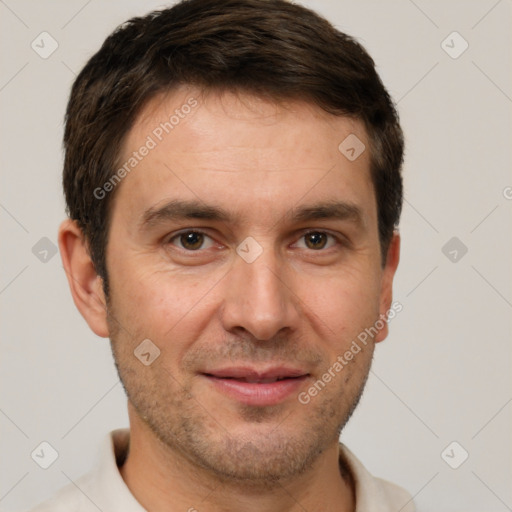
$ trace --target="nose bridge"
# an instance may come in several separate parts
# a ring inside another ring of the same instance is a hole
[[[242,243],[237,256],[229,275],[228,287],[223,310],[223,319],[225,330],[231,330],[237,328],[242,328],[246,330],[259,340],[266,340],[277,334],[282,328],[294,328],[298,318],[298,314],[292,292],[286,282],[284,268],[275,253],[271,248],[262,249],[259,255],[254,259],[244,257]],[[249,246],[249,251],[255,249]]]

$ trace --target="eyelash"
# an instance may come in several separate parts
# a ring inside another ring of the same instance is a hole
[[[333,234],[326,231],[318,230],[309,230],[309,231],[302,233],[299,240],[309,235],[314,234],[322,234],[326,235],[335,241],[337,245],[342,246],[346,246],[347,244],[343,239]],[[206,232],[199,229],[189,229],[177,233],[167,240],[166,244],[172,244],[173,240],[177,239],[184,234],[193,233],[202,235],[213,240]],[[175,246],[179,249],[188,253],[199,253],[206,249],[189,250],[182,247]],[[323,248],[318,250],[310,249],[313,252],[326,252],[333,247],[329,247],[326,249]]]

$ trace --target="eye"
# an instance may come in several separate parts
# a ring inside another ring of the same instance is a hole
[[[192,230],[182,232],[172,237],[169,241],[170,244],[176,245],[182,249],[189,251],[196,251],[200,249],[206,249],[213,246],[213,240],[209,236],[204,233],[200,231]]]
[[[337,244],[337,239],[332,235],[328,233],[320,231],[311,231],[301,236],[300,240],[304,240],[305,244],[300,248],[305,248],[319,251],[317,250],[327,249]],[[331,242],[329,246],[329,238]]]

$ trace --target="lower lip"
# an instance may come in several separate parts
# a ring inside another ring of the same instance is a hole
[[[204,375],[215,387],[219,391],[244,404],[256,406],[269,406],[278,404],[293,394],[297,394],[302,386],[307,377],[306,375],[301,377],[286,379],[270,383],[253,383],[245,382],[233,379],[221,378]]]

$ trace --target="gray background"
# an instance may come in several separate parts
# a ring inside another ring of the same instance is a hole
[[[403,239],[401,263],[396,280],[395,299],[403,303],[403,311],[392,321],[390,338],[378,346],[371,376],[362,402],[341,437],[374,474],[399,483],[414,495],[419,511],[512,511],[511,416],[511,238],[512,180],[511,171],[511,0],[479,0],[313,1],[305,2],[362,42],[374,57],[381,75],[397,103],[408,142],[404,176],[406,194],[401,229]],[[64,211],[60,182],[63,115],[70,86],[76,74],[115,26],[134,15],[140,15],[164,5],[153,1],[50,1],[0,0],[1,67],[0,104],[2,119],[0,211],[2,256],[0,283],[1,326],[0,467],[0,510],[24,510],[91,468],[101,439],[111,429],[127,425],[126,400],[114,368],[107,339],[96,339],[74,307],[58,254],[51,252]],[[58,450],[59,458],[45,471],[29,455],[44,440]],[[58,49],[45,60],[31,48],[32,40],[41,47],[42,31],[47,31],[58,42]],[[461,461],[464,449],[470,456],[457,470],[449,466]],[[465,42],[451,32],[456,31],[470,46],[459,56]],[[455,440],[459,445],[443,451]]]

